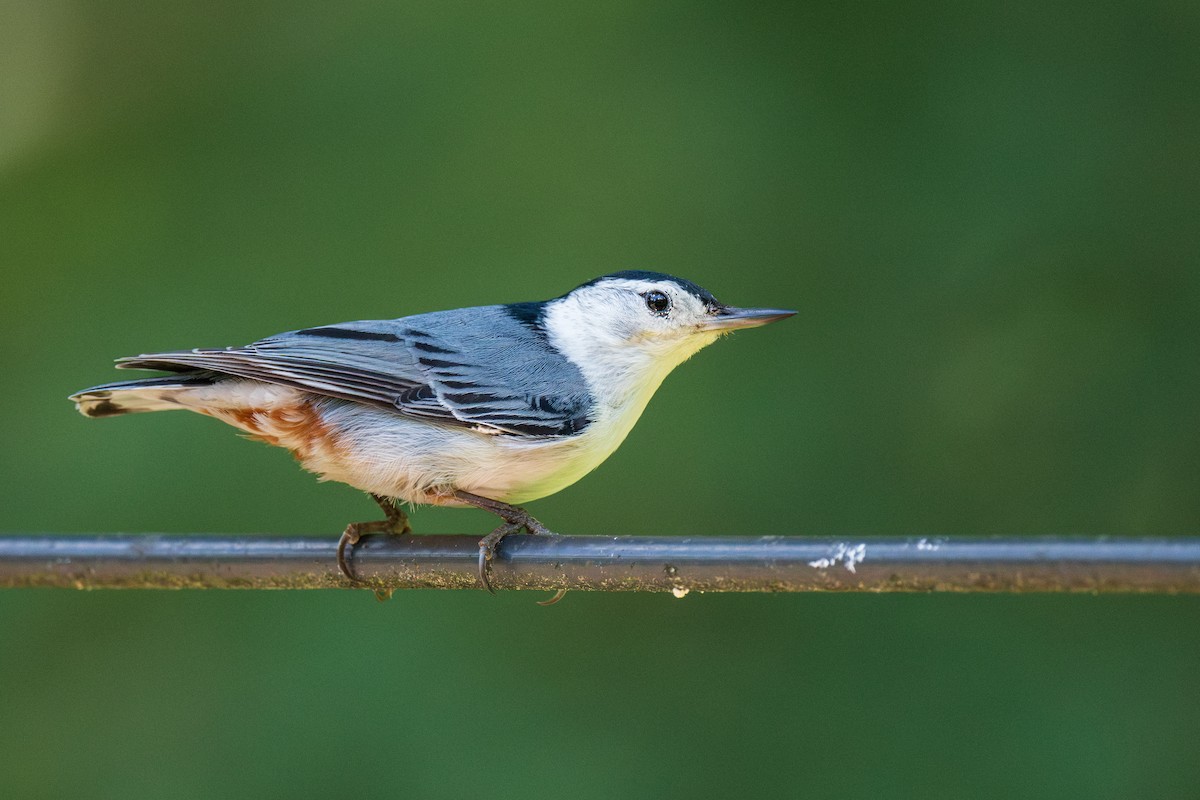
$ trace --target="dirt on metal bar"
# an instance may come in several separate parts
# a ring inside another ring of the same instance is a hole
[[[1200,538],[1150,539],[1126,538],[867,538],[843,539],[779,536],[746,537],[513,536],[503,542],[489,574],[496,589],[672,592],[679,598],[691,592],[1119,592],[1200,593]],[[383,592],[396,589],[479,589],[477,536],[367,536],[352,552],[351,563],[363,582],[354,585],[338,572],[335,557],[336,537],[119,535],[81,536],[48,534],[36,536],[0,535],[0,588],[39,587],[86,589],[305,589],[368,588]]]

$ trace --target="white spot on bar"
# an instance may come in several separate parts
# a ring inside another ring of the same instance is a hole
[[[680,599],[684,597],[691,591],[687,588],[679,586],[675,586],[670,590],[675,598]]]
[[[810,566],[819,569],[826,569],[840,562],[850,573],[856,573],[856,565],[864,561],[866,554],[866,543],[860,543],[856,545],[851,545],[844,543],[838,543],[831,556],[808,562]]]

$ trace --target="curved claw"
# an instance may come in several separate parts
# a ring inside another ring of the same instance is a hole
[[[480,548],[478,566],[478,574],[483,587],[491,594],[495,596],[496,592],[488,577],[488,563],[490,560],[489,556],[491,555],[487,546],[481,544]]]
[[[559,588],[551,598],[537,602],[536,604],[540,606],[547,607],[555,604],[561,600],[564,597],[568,590],[565,588]]]
[[[357,578],[353,573],[346,559],[346,548],[348,544],[352,546],[358,543],[360,537],[348,527],[343,533],[340,538],[337,547],[337,563],[340,571],[346,578],[355,583],[359,582]]]
[[[489,564],[496,554],[496,548],[503,539],[521,528],[523,524],[506,522],[481,539],[479,543],[480,550],[478,570],[481,583],[492,595],[496,594],[488,576]]]

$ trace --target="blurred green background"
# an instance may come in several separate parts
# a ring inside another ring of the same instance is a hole
[[[606,271],[645,267],[690,277],[732,304],[798,307],[796,319],[722,341],[673,374],[618,454],[580,484],[530,507],[550,527],[573,533],[913,535],[1200,533],[1200,6],[1183,2],[963,3],[76,3],[55,0],[0,4],[0,337],[4,362],[0,532],[267,532],[335,537],[347,521],[374,517],[373,504],[350,488],[315,483],[283,451],[245,442],[219,424],[187,413],[86,421],[64,399],[71,391],[111,379],[110,359],[149,350],[241,344],[278,330],[466,305],[548,298]],[[366,592],[74,592],[0,591],[0,774],[6,797],[634,797],[833,796],[950,797],[1195,797],[1200,776],[1200,601],[1193,597],[572,595],[548,610],[527,593],[405,592],[380,605]],[[471,510],[418,510],[418,531],[483,533],[492,518]]]

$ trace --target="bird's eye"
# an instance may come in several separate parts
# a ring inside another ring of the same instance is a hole
[[[656,315],[665,316],[670,311],[671,305],[671,300],[664,292],[658,291],[650,291],[643,294],[648,309]]]

